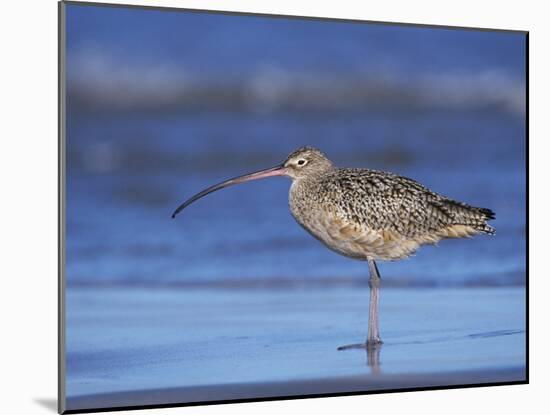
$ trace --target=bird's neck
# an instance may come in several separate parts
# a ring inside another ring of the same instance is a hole
[[[324,175],[326,175],[329,170],[320,170],[307,175],[302,177],[293,178],[292,183],[290,190],[291,195],[293,193],[296,195],[310,190],[316,186],[321,180]]]

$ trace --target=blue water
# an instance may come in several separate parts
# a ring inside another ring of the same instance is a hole
[[[266,117],[218,116],[144,116],[138,120],[130,116],[105,119],[82,119],[69,126],[68,137],[69,149],[67,195],[67,275],[69,283],[94,282],[174,283],[200,280],[279,279],[366,278],[366,264],[342,257],[328,250],[301,229],[289,214],[287,196],[290,181],[283,178],[255,182],[215,193],[193,205],[174,221],[169,216],[179,203],[202,188],[224,179],[278,163],[295,147],[305,144],[320,147],[340,166],[359,166],[389,170],[414,178],[442,194],[496,211],[496,237],[482,236],[466,240],[443,241],[438,247],[425,247],[413,259],[381,266],[384,278],[405,284],[520,284],[524,282],[525,260],[525,218],[524,125],[520,119],[488,114],[462,113],[415,116],[391,116],[299,117],[284,115]]]
[[[84,56],[97,59],[102,56],[111,56],[121,65],[133,66],[156,63],[177,65],[184,72],[214,73],[224,77],[237,77],[248,76],[259,68],[272,65],[295,72],[300,71],[344,74],[358,70],[365,72],[380,71],[405,73],[412,77],[420,72],[447,74],[452,73],[470,73],[486,71],[500,71],[519,79],[524,79],[525,37],[519,33],[471,31],[377,24],[350,23],[326,20],[310,20],[228,15],[223,14],[158,11],[123,8],[110,8],[80,5],[69,5],[67,15],[68,50],[71,63]],[[72,80],[80,74],[68,73]]]

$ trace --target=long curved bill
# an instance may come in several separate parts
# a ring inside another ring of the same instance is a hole
[[[197,200],[211,193],[229,186],[241,183],[248,181],[260,179],[273,176],[280,176],[286,174],[286,169],[282,164],[274,167],[256,172],[233,178],[210,187],[196,194],[184,202],[176,209],[172,215],[174,219],[178,213]]]

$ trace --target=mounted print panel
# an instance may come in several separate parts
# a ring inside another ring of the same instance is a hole
[[[60,412],[70,412],[367,393],[527,382],[526,161],[527,32],[203,11],[63,2],[60,6],[60,149],[61,155]]]

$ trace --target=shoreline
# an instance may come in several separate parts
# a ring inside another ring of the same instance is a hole
[[[156,282],[128,280],[114,281],[89,281],[85,280],[75,281],[67,281],[67,288],[76,290],[81,289],[149,289],[153,290],[176,289],[211,290],[293,290],[326,288],[331,289],[368,288],[368,277],[363,278],[323,277],[313,279],[309,278],[295,279],[297,278],[284,278],[235,279],[213,280],[188,280]],[[382,288],[386,289],[468,289],[519,288],[526,287],[525,281],[517,280],[513,283],[508,282],[498,283],[496,279],[481,279],[476,281],[448,282],[437,283],[433,281],[410,278],[384,278]]]

